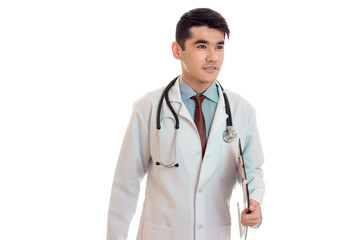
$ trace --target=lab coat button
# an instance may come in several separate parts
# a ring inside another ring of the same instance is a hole
[[[203,227],[202,223],[201,225],[200,223],[198,226],[198,229],[202,229]]]
[[[198,192],[201,193],[203,192],[203,189],[199,189]]]

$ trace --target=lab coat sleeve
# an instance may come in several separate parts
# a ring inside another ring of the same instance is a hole
[[[144,117],[147,114],[134,104],[133,113],[126,131],[115,172],[111,194],[108,216],[107,240],[126,240],[130,223],[135,212],[139,195],[140,184],[147,171],[150,158],[149,141],[149,131],[148,124]]]
[[[256,120],[256,116],[254,108],[251,107],[249,116],[248,121],[246,137],[243,148],[244,159],[245,163],[245,167],[247,178],[249,190],[250,198],[256,200],[261,206],[265,190],[265,184],[263,178],[263,174],[262,165],[264,162],[264,157],[259,135]]]

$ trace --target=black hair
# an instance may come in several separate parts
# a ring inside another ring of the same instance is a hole
[[[226,20],[217,12],[211,9],[207,8],[198,8],[189,11],[182,16],[178,22],[176,28],[176,42],[180,45],[183,50],[185,50],[185,41],[191,37],[190,28],[194,26],[206,26],[210,28],[218,29],[224,33],[224,38],[226,35],[229,39],[230,32]]]

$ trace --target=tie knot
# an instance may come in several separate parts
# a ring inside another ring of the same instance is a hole
[[[201,96],[193,96],[190,98],[194,100],[196,104],[196,108],[200,108],[202,104],[203,100],[204,102],[205,96],[203,95],[199,95]]]

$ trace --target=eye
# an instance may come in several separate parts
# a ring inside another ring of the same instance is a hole
[[[204,49],[206,49],[206,46],[204,45],[198,45],[197,48]]]
[[[218,48],[216,49],[224,49],[224,46],[220,45],[216,47]]]

